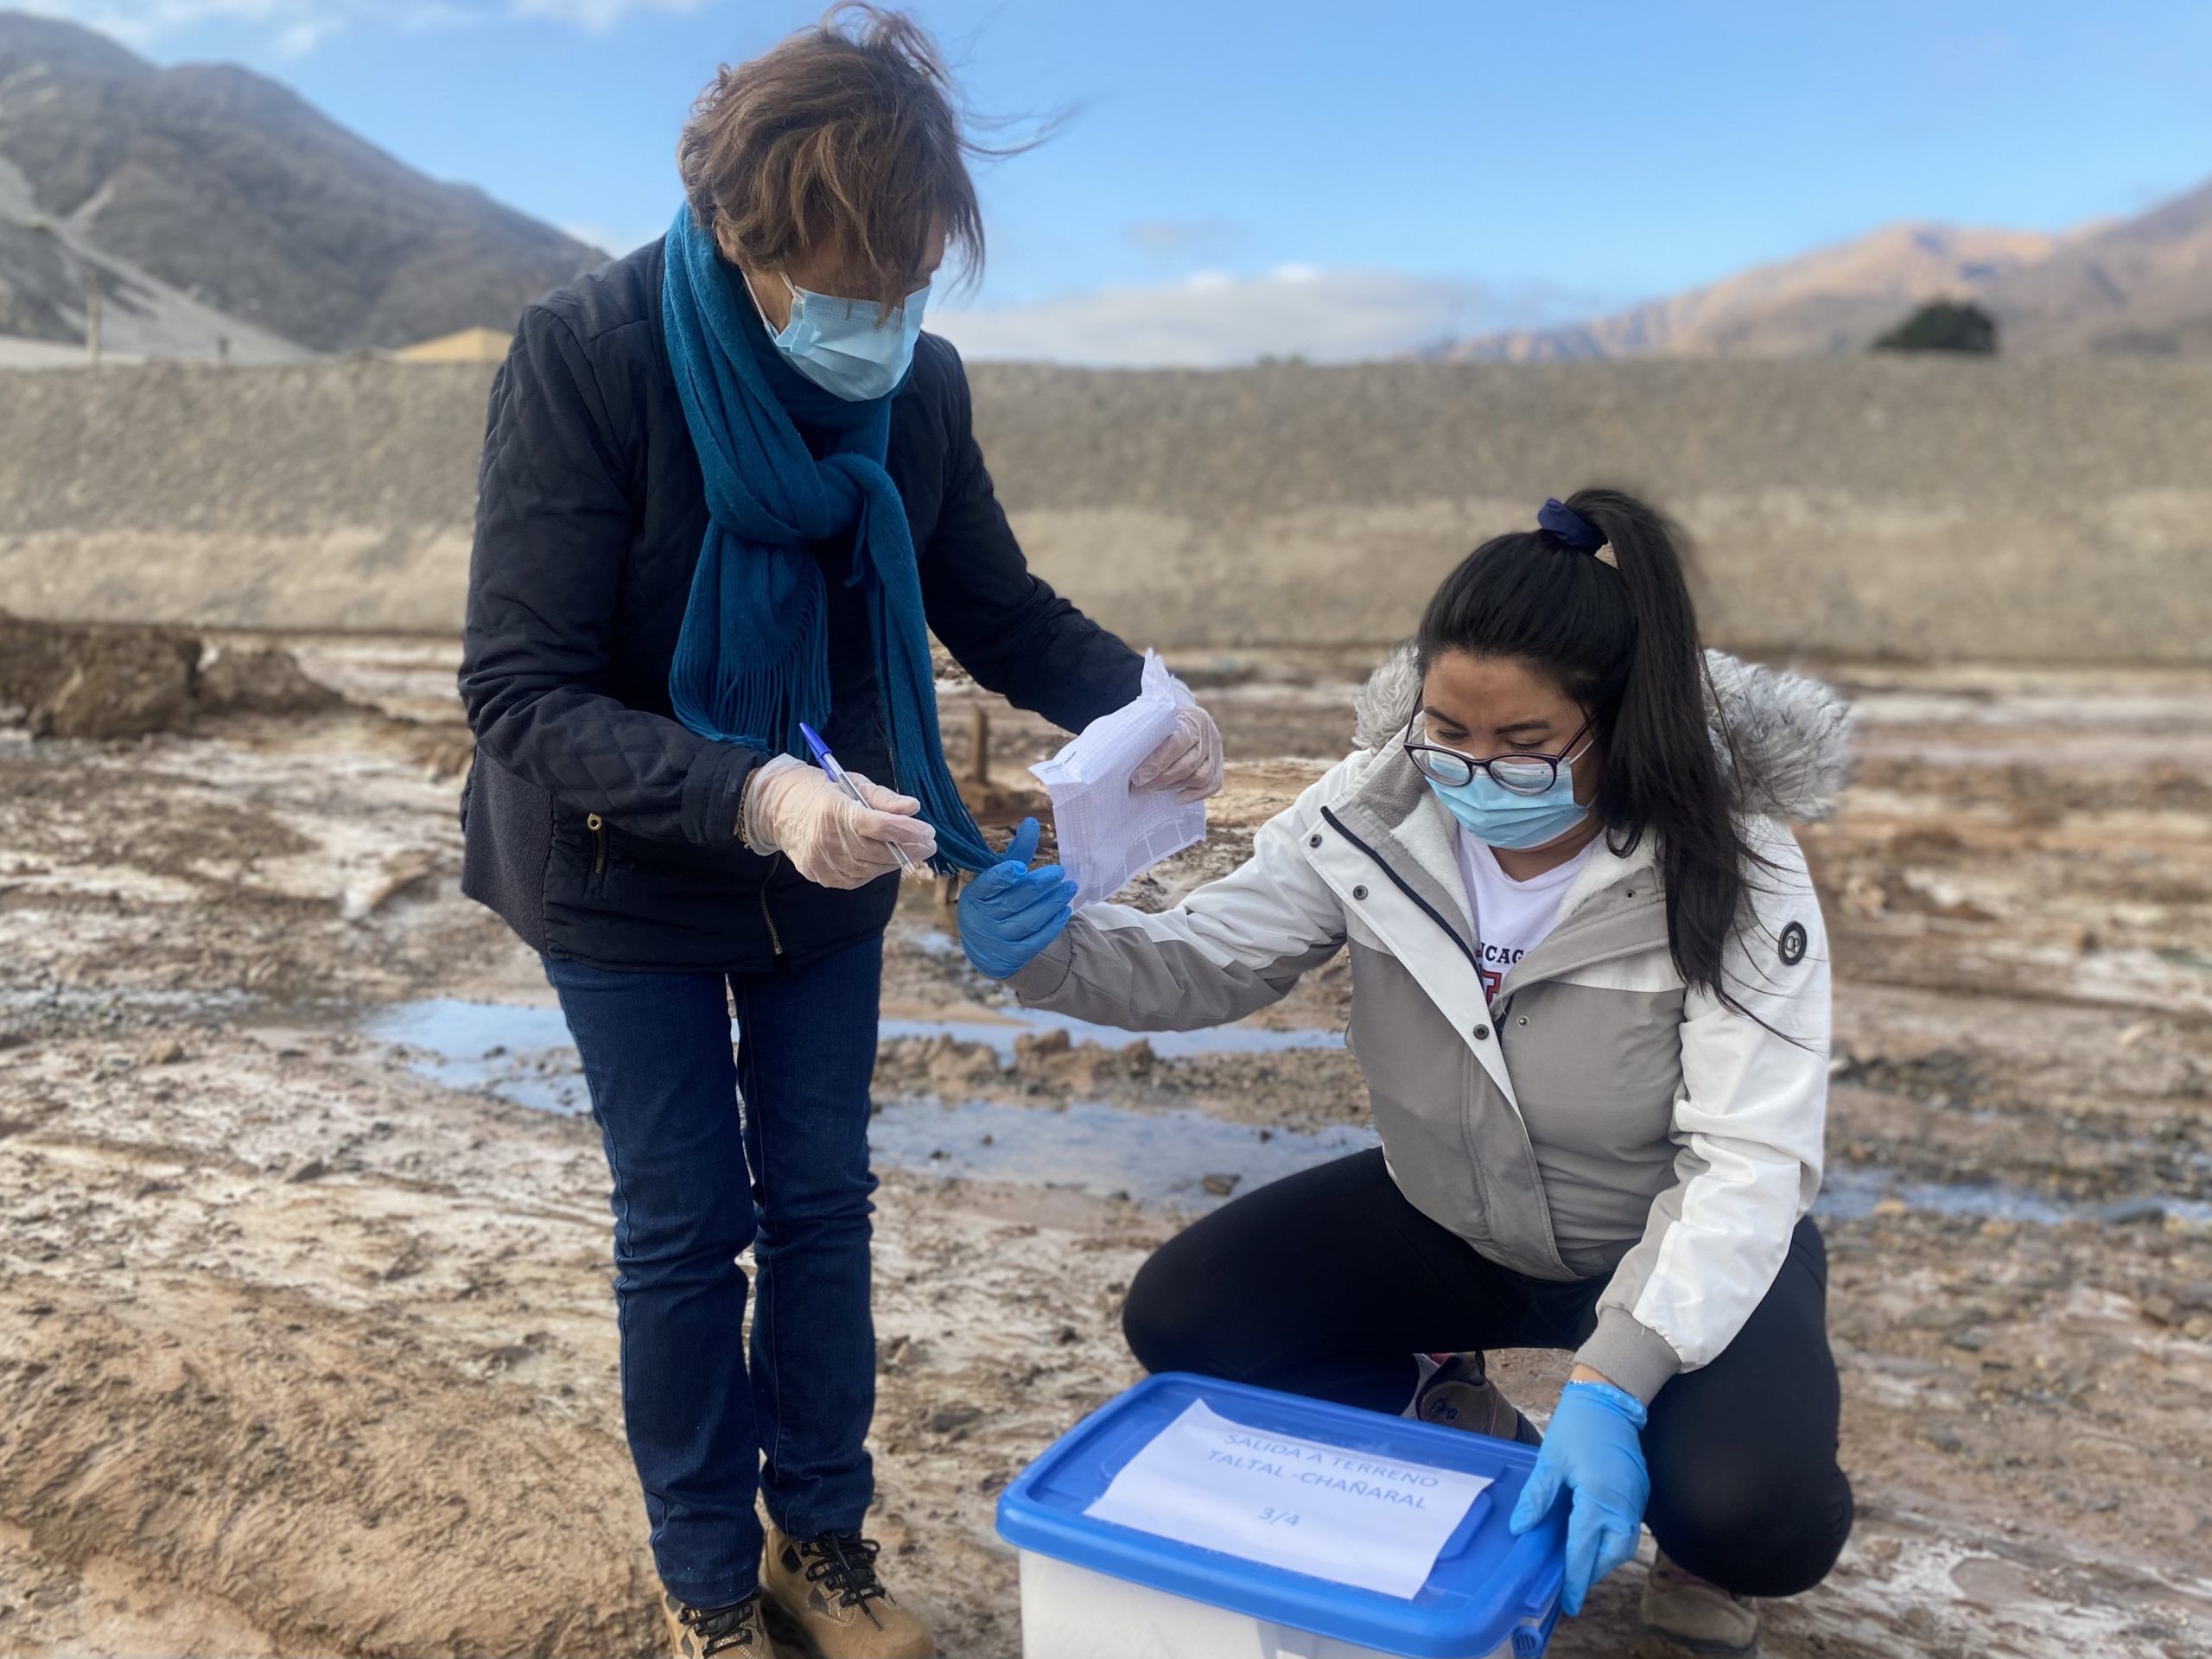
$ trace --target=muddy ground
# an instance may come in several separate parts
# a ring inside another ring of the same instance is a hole
[[[342,702],[289,712],[206,705],[179,730],[124,744],[30,739],[21,709],[0,737],[0,1652],[13,1654],[639,1654],[655,1650],[651,1569],[618,1419],[604,1168],[566,1062],[543,1039],[550,998],[529,955],[456,893],[459,730],[448,647],[404,639],[286,641]],[[2212,674],[1844,668],[1864,715],[1859,779],[1835,822],[1807,832],[1835,933],[1839,1024],[1826,1225],[1859,1532],[1831,1583],[1770,1615],[1772,1655],[2212,1654]],[[960,961],[928,888],[911,887],[894,928],[879,1090],[880,1531],[896,1581],[957,1659],[1012,1659],[1020,1647],[1013,1560],[991,1531],[997,1492],[1060,1429],[1134,1378],[1116,1320],[1132,1271],[1189,1214],[1291,1158],[1324,1154],[1363,1132],[1357,1074],[1336,1046],[1349,991],[1340,963],[1316,973],[1229,1049],[1090,1045],[1019,1022]],[[1140,884],[1153,903],[1235,861],[1255,826],[1344,747],[1355,655],[1235,655],[1189,660],[1233,759],[1211,842]],[[1562,1656],[1624,1652],[1639,1575],[1625,1570],[1554,1643]],[[1016,764],[1052,747],[1041,724],[999,710],[989,739],[1005,809],[1020,804]],[[1559,1357],[1512,1354],[1503,1363],[1516,1398],[1548,1408]],[[950,747],[967,741],[966,691],[947,692]]]

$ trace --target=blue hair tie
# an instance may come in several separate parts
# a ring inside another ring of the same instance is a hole
[[[1539,526],[1570,549],[1594,556],[1605,545],[1605,537],[1594,524],[1556,499],[1548,499],[1537,516]]]

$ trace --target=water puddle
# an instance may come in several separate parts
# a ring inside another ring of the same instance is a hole
[[[1052,1109],[979,1101],[940,1103],[928,1099],[885,1103],[870,1126],[870,1147],[880,1165],[946,1176],[1077,1190],[1096,1198],[1121,1198],[1192,1212],[1215,1206],[1233,1194],[1377,1145],[1371,1129],[1346,1126],[1313,1133],[1262,1128],[1191,1110],[1147,1114],[1093,1102]]]
[[[902,1099],[881,1102],[870,1132],[877,1161],[885,1166],[990,1181],[1063,1188],[1186,1210],[1204,1210],[1226,1196],[1377,1143],[1365,1125],[1310,1132],[1262,1128],[1193,1110],[1143,1113],[1093,1101],[1056,1108],[991,1102]],[[579,1059],[558,1007],[439,999],[393,1005],[374,1013],[362,1027],[368,1038],[406,1050],[410,1069],[450,1089],[493,1096],[533,1109],[580,1116],[590,1109]],[[2173,1219],[2212,1226],[2212,1201],[2161,1197],[2079,1202],[1997,1182],[1948,1183],[1902,1179],[1886,1170],[1844,1167],[1828,1171],[1815,1213],[1834,1220],[1862,1218],[1891,1198],[1912,1211],[2044,1225],[2083,1219],[2113,1224]],[[1239,1026],[1192,1033],[1131,1033],[1052,1014],[1009,1009],[1006,1020],[884,1019],[882,1039],[938,1037],[989,1045],[1002,1064],[1012,1065],[1016,1039],[1052,1030],[1111,1048],[1146,1040],[1163,1057],[1341,1048],[1335,1030],[1279,1030]]]
[[[1878,1169],[1831,1168],[1825,1174],[1814,1213],[1823,1219],[1857,1219],[1872,1214],[1878,1205],[1892,1198],[1911,1211],[2046,1226],[2081,1219],[2115,1224],[2158,1221],[2169,1217],[2190,1224],[2212,1224],[2212,1202],[2161,1196],[2091,1201],[2069,1199],[1997,1182],[1951,1183],[1903,1180]]]
[[[435,998],[391,1005],[375,1013],[364,1023],[364,1033],[377,1040],[424,1048],[455,1058],[466,1054],[487,1055],[505,1050],[574,1049],[565,1020],[558,1007],[472,1001],[450,998]]]
[[[565,1115],[585,1115],[590,1107],[579,1058],[560,1008],[437,998],[390,1006],[365,1020],[363,1033],[372,1039],[416,1051],[408,1062],[414,1071],[456,1091],[491,1094],[528,1108]]]
[[[925,1019],[885,1019],[879,1023],[882,1040],[906,1038],[930,1039],[946,1034],[961,1042],[989,1044],[1003,1063],[1012,1063],[1017,1039],[1052,1031],[1065,1031],[1073,1043],[1090,1042],[1107,1049],[1120,1049],[1143,1041],[1162,1058],[1186,1058],[1222,1054],[1263,1054],[1302,1050],[1341,1050],[1344,1044],[1340,1030],[1313,1028],[1278,1029],[1238,1024],[1194,1031],[1135,1033],[1044,1011],[1008,1008],[1005,1020],[945,1020]]]
[[[882,1103],[871,1124],[870,1142],[878,1165],[927,1173],[1065,1189],[1192,1211],[1205,1209],[1233,1193],[1376,1144],[1371,1130],[1350,1126],[1309,1134],[1241,1124],[1192,1109],[1149,1114],[1091,1102],[1051,1108],[992,1103],[904,1099]],[[365,1036],[408,1050],[410,1069],[453,1090],[494,1096],[534,1109],[577,1116],[590,1109],[579,1058],[559,1008],[434,999],[386,1007],[364,1023]],[[1137,1036],[1055,1016],[1031,1014],[1003,1023],[903,1020],[882,1021],[884,1037],[950,1035],[990,1045],[1009,1063],[1017,1035],[1065,1029],[1076,1039],[1133,1043]],[[1281,1032],[1236,1028],[1173,1035],[1226,1041],[1154,1046],[1161,1052],[1257,1052],[1341,1045],[1333,1032]]]
[[[879,1021],[880,1039],[952,1038],[958,1041],[988,1045],[1004,1065],[1013,1063],[1017,1039],[1059,1030],[1073,1040],[1118,1050],[1144,1040],[1162,1058],[1268,1053],[1311,1049],[1337,1050],[1344,1046],[1341,1033],[1333,1029],[1274,1029],[1242,1024],[1192,1032],[1134,1033],[1042,1011],[1007,1008],[1002,1019],[887,1018]],[[362,1029],[373,1039],[430,1051],[464,1074],[486,1060],[514,1061],[559,1050],[575,1056],[564,1020],[557,1007],[469,1001],[448,997],[395,1004],[370,1016]],[[512,1072],[512,1064],[492,1067],[493,1076]]]

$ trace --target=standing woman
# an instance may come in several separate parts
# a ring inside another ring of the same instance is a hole
[[[1544,507],[1537,530],[1491,539],[1446,578],[1421,619],[1414,656],[1380,673],[1364,701],[1361,747],[1260,830],[1247,863],[1160,915],[1097,905],[1069,919],[1060,874],[1002,861],[963,899],[960,925],[970,958],[1033,1005],[1131,1028],[1194,1028],[1261,1008],[1348,943],[1355,990],[1350,1029],[1382,1147],[1260,1188],[1199,1221],[1157,1253],[1133,1282],[1124,1325],[1141,1361],[1513,1434],[1517,1415],[1480,1375],[1481,1349],[1567,1347],[1576,1360],[1512,1522],[1522,1531],[1568,1503],[1564,1604],[1571,1614],[1650,1524],[1662,1554],[1644,1592],[1644,1634],[1656,1651],[1745,1656],[1756,1651],[1755,1598],[1799,1593],[1827,1573],[1851,1527],[1852,1496],[1836,1460],[1840,1391],[1824,1327],[1825,1254],[1808,1213],[1821,1179],[1830,978],[1821,912],[1786,817],[1821,816],[1844,770],[1847,715],[1823,687],[1701,652],[1674,537],[1657,513],[1617,491],[1589,490]],[[1421,1389],[1416,1353],[1462,1353]]]
[[[980,683],[1073,730],[1136,695],[1141,659],[1028,573],[971,434],[969,387],[954,350],[918,329],[947,244],[979,259],[983,236],[945,72],[926,38],[904,17],[855,5],[717,78],[698,102],[678,149],[687,200],[667,236],[530,308],[491,397],[461,683],[478,747],[465,802],[465,886],[540,952],[581,1052],[612,1173],[624,1411],[677,1652],[700,1659],[772,1654],[757,1599],[765,1588],[827,1659],[914,1659],[934,1652],[924,1626],[885,1586],[862,1524],[874,1491],[865,1440],[874,1403],[868,1130],[882,950],[901,860],[976,870],[992,857],[949,778],[938,742],[926,625]],[[1192,709],[1138,780],[1194,799],[1219,787],[1222,750],[1211,720]],[[849,801],[805,757],[804,721],[852,769],[864,802]],[[751,1365],[742,1348],[747,1247],[755,1259]]]

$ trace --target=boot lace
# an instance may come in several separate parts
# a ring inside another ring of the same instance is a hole
[[[802,1547],[802,1556],[808,1559],[805,1578],[836,1597],[840,1606],[856,1607],[880,1630],[882,1624],[868,1604],[873,1599],[887,1599],[888,1593],[874,1567],[881,1546],[855,1532],[843,1534],[826,1532]]]
[[[678,1620],[700,1637],[700,1659],[715,1659],[715,1656],[731,1652],[756,1640],[757,1598],[721,1609],[704,1609],[684,1605],[678,1611]]]

